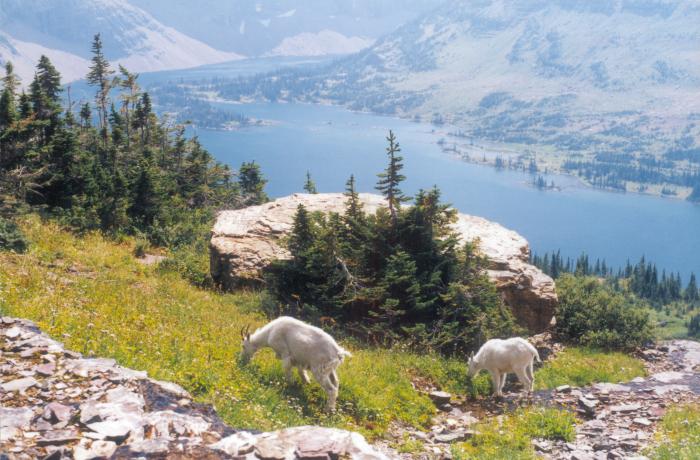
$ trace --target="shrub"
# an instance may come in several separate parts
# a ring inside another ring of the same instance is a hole
[[[28,243],[18,226],[13,222],[2,217],[0,217],[0,250],[13,251],[11,252],[22,253],[27,251]]]
[[[140,258],[144,257],[146,255],[149,245],[147,241],[143,239],[137,239],[134,249],[134,256]]]
[[[175,272],[195,286],[203,288],[211,288],[214,284],[210,274],[208,253],[205,249],[201,248],[202,244],[193,245],[179,248],[170,252],[169,256],[159,264],[159,270],[166,272]]]
[[[557,320],[557,332],[564,339],[574,343],[595,348],[629,350],[641,346],[654,338],[649,312],[639,303],[614,291],[601,283],[595,278],[564,275],[557,282],[557,289],[560,303],[556,314]]]
[[[700,337],[700,313],[698,313],[691,317],[688,327],[688,335],[692,337]]]

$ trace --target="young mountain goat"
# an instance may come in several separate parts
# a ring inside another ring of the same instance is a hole
[[[536,348],[524,339],[517,337],[505,340],[497,339],[491,339],[482,346],[476,355],[472,352],[468,361],[469,367],[468,374],[470,378],[477,374],[480,370],[485,369],[490,373],[497,398],[502,396],[502,391],[508,373],[515,373],[529,394],[533,391],[534,383],[533,362],[534,358],[540,363],[540,358]]]
[[[352,355],[336,343],[332,336],[320,329],[293,318],[283,316],[272,321],[252,334],[248,334],[248,329],[241,331],[243,339],[242,348],[242,357],[245,363],[261,348],[268,347],[272,348],[282,363],[288,381],[292,382],[292,367],[296,367],[300,377],[304,383],[309,383],[309,379],[306,373],[307,369],[311,371],[314,377],[328,395],[327,410],[334,411],[339,385],[339,381],[336,369],[342,362],[345,356]]]

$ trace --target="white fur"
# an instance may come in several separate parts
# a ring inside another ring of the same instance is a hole
[[[540,360],[539,354],[534,346],[524,339],[518,337],[505,340],[499,339],[491,339],[483,345],[475,356],[472,354],[469,359],[469,377],[476,375],[480,370],[485,369],[491,374],[496,396],[501,397],[503,388],[508,373],[515,373],[522,384],[529,393],[533,391],[534,383],[533,363],[534,359]]]
[[[333,337],[320,329],[291,317],[282,316],[272,321],[245,338],[243,342],[243,356],[245,360],[250,359],[259,348],[271,347],[282,362],[288,382],[292,380],[292,368],[296,367],[300,377],[305,383],[310,382],[305,370],[310,370],[317,381],[328,395],[327,409],[331,411],[335,409],[335,403],[338,395],[339,381],[336,369],[342,362],[345,356],[352,356],[349,352],[337,344]]]

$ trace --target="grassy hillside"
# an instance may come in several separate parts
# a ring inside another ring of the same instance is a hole
[[[260,352],[248,366],[239,365],[240,328],[247,323],[257,327],[266,321],[258,311],[262,294],[252,291],[225,294],[196,288],[176,274],[139,263],[133,256],[134,241],[113,242],[93,233],[77,236],[35,216],[28,216],[18,222],[31,243],[27,254],[0,253],[0,313],[31,319],[69,348],[90,355],[116,358],[121,365],[147,370],[151,377],[180,383],[201,401],[213,403],[224,419],[234,427],[268,430],[292,425],[317,424],[355,429],[373,437],[384,433],[390,422],[396,420],[418,427],[427,426],[435,410],[429,399],[414,388],[412,381],[430,382],[456,394],[484,394],[490,389],[485,373],[473,382],[467,382],[465,364],[460,360],[399,350],[367,349],[352,343],[342,343],[355,354],[340,367],[341,386],[338,413],[330,416],[320,412],[325,398],[319,386],[286,385],[280,365],[271,352]],[[576,376],[566,375],[555,380],[540,379],[548,385],[587,383]],[[632,373],[618,374],[612,371],[591,377],[619,381],[642,371],[637,368]],[[556,368],[556,360],[542,371],[546,375]],[[569,356],[566,365],[575,369],[575,360]]]

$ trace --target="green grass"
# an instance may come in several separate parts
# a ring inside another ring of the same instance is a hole
[[[465,365],[457,360],[446,360],[430,354],[416,354],[400,351],[351,348],[354,355],[340,367],[341,386],[338,411],[334,416],[322,413],[325,396],[318,385],[287,385],[280,365],[270,350],[260,352],[248,366],[239,366],[240,330],[243,325],[261,326],[266,320],[258,313],[262,295],[255,291],[226,294],[196,288],[176,273],[138,263],[133,256],[134,241],[113,242],[95,234],[76,236],[51,223],[30,215],[20,223],[31,243],[29,253],[21,255],[0,251],[0,313],[32,319],[50,335],[64,342],[68,348],[90,355],[116,358],[121,365],[145,370],[154,378],[180,383],[200,401],[213,403],[226,422],[235,427],[268,430],[294,425],[315,424],[355,429],[371,436],[381,435],[392,420],[399,420],[417,427],[426,426],[436,411],[429,398],[412,387],[411,381],[419,376],[433,384],[455,391],[464,387]]]
[[[636,377],[645,376],[646,372],[642,361],[622,353],[612,352],[604,352],[583,348],[567,348],[561,352],[553,359],[547,362],[535,373],[535,384],[537,389],[551,389],[562,385],[583,386],[600,382],[609,382],[616,383],[629,381]]]
[[[90,355],[115,358],[122,365],[147,371],[153,378],[178,382],[200,401],[212,403],[227,423],[234,427],[267,430],[302,424],[316,424],[357,430],[371,437],[381,436],[393,420],[419,428],[428,426],[436,410],[429,399],[412,385],[436,386],[457,395],[484,396],[491,392],[488,374],[483,372],[474,380],[466,379],[466,360],[440,357],[434,354],[360,347],[344,343],[355,355],[340,366],[341,384],[337,414],[323,414],[325,396],[318,385],[287,385],[278,361],[270,350],[262,351],[246,367],[239,364],[240,330],[243,325],[261,326],[266,320],[259,312],[262,299],[260,292],[244,291],[228,294],[197,288],[172,270],[139,264],[133,256],[134,240],[115,242],[96,234],[75,235],[63,230],[54,223],[30,215],[19,222],[31,245],[27,254],[0,253],[0,313],[31,319],[50,335],[64,342],[68,348]],[[569,349],[537,373],[538,386],[625,380],[642,374],[641,364],[622,355],[607,355]]]
[[[688,405],[675,407],[669,410],[664,417],[656,434],[657,445],[647,455],[654,460],[695,460],[700,458],[700,404],[690,404]]]
[[[535,438],[551,440],[561,440],[569,442],[575,440],[575,431],[576,417],[570,412],[565,410],[548,408],[529,408],[518,410],[502,417],[482,422],[474,426],[477,433],[469,441],[454,445],[452,451],[455,460],[530,460],[536,458],[531,442]]]
[[[664,309],[658,310],[652,310],[652,317],[657,325],[656,332],[659,339],[667,340],[674,339],[683,339],[688,338],[688,322],[693,313],[697,313],[697,309],[684,313],[678,313],[678,305],[672,305],[668,312]]]

